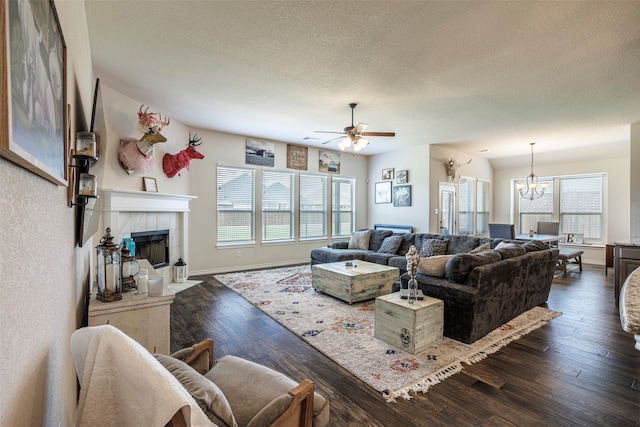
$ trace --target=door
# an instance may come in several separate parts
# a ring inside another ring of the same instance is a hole
[[[455,219],[456,213],[456,188],[455,184],[443,183],[439,183],[439,206],[438,217],[440,232],[443,235],[457,234]]]

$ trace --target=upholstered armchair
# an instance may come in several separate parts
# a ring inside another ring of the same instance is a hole
[[[214,361],[213,341],[208,339],[171,355],[151,354],[138,343],[113,326],[104,325],[78,329],[71,336],[71,350],[80,385],[80,393],[76,418],[76,426],[99,426],[104,425],[135,426],[146,425],[165,426],[276,427],[301,426],[325,427],[329,421],[329,404],[326,398],[314,391],[314,383],[307,379],[299,383],[265,366],[234,356],[226,356]]]

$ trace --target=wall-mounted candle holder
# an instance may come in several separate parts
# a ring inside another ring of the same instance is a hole
[[[77,173],[73,174],[75,177],[75,182],[69,184],[74,186],[74,195],[69,202],[69,207],[76,205],[86,205],[88,198],[98,198],[97,183],[97,177],[89,173],[90,166],[98,160],[97,153],[96,135],[92,132],[77,132],[75,148],[72,153],[73,163],[68,165],[71,168],[77,168]]]

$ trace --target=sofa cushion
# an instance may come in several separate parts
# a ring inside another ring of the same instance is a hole
[[[365,261],[383,265],[388,265],[389,260],[393,258],[398,257],[398,255],[378,252],[373,252],[369,251],[364,254],[363,260]]]
[[[400,247],[397,251],[397,254],[400,255],[404,256],[407,252],[409,249],[409,247],[415,243],[415,238],[416,234],[414,233],[404,233],[406,234],[402,234],[402,241]]]
[[[441,255],[445,255],[447,252],[448,241],[444,240],[432,239],[423,240],[423,244],[419,251],[420,258],[427,258],[433,256]]]
[[[452,235],[444,237],[448,243],[446,254],[468,253],[471,249],[478,247],[480,243],[480,239],[476,237],[472,236],[464,235]]]
[[[426,258],[420,258],[417,268],[417,272],[421,274],[437,277],[445,277],[445,267],[448,260],[454,256],[450,254],[448,255],[439,255]]]
[[[154,354],[154,356],[185,388],[191,395],[203,411],[212,422],[220,426],[229,427],[237,427],[238,425],[235,419],[230,405],[222,391],[211,381],[204,376],[200,374],[189,365],[173,357],[161,354]]]
[[[503,241],[501,242],[499,242],[495,247],[496,251],[498,249],[503,249],[512,248],[518,246],[518,244],[513,242]]]
[[[353,249],[368,250],[369,248],[371,234],[371,230],[360,230],[362,231],[357,231],[353,233],[349,241],[348,249]]]
[[[527,252],[524,247],[520,245],[504,245],[507,247],[500,247],[495,249],[500,255],[502,259],[507,259],[523,255]]]
[[[549,249],[549,246],[544,242],[538,240],[534,240],[532,241],[528,241],[521,245],[523,246],[527,252],[530,252],[542,250]]]
[[[381,253],[396,254],[403,240],[402,236],[387,236],[384,240],[377,252]]]
[[[490,242],[486,242],[479,245],[479,246],[469,251],[468,253],[475,254],[473,253],[478,253],[482,252],[486,250],[490,250],[491,249],[490,244]]]
[[[500,254],[494,250],[490,250],[475,254],[462,253],[453,256],[447,263],[445,269],[445,276],[448,281],[464,284],[467,280],[473,269],[477,266],[484,265],[502,260]]]
[[[368,249],[372,251],[378,251],[386,238],[392,235],[394,233],[390,230],[370,230],[371,232]]]
[[[350,260],[364,260],[364,255],[370,251],[366,251],[353,249],[334,249],[325,247],[323,248],[317,248],[312,250],[310,255],[311,257],[312,263],[328,263],[345,261]]]

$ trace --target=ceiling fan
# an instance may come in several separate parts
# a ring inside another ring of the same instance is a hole
[[[349,106],[351,109],[352,116],[351,125],[344,128],[344,132],[320,131],[314,131],[317,133],[323,133],[340,134],[340,136],[330,139],[321,144],[327,144],[337,139],[342,139],[338,145],[341,150],[344,150],[352,145],[355,152],[359,151],[368,145],[369,145],[369,141],[365,137],[375,136],[394,137],[396,132],[364,132],[368,125],[361,122],[356,126],[354,126],[354,110],[358,103],[350,103]]]

